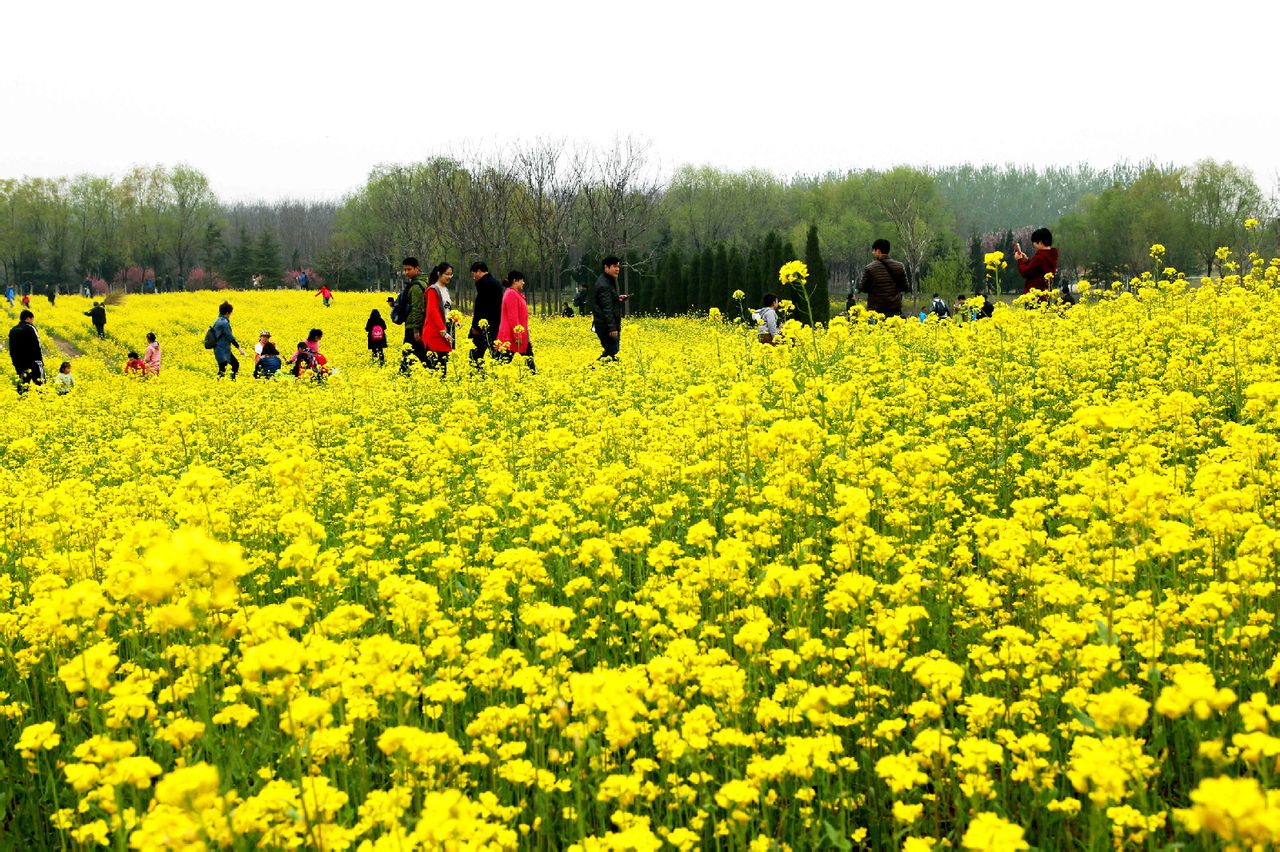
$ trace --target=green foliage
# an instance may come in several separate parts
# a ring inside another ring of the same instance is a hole
[[[804,320],[810,323],[828,323],[830,318],[829,278],[822,256],[817,226],[811,225],[806,236],[805,261],[809,275],[807,287],[808,308],[800,307],[805,304],[803,299],[797,302],[798,310],[807,311],[808,315]]]
[[[280,246],[274,234],[269,230],[265,230],[260,233],[254,247],[252,257],[255,271],[266,276],[267,280],[273,283],[281,277],[284,271],[284,267],[280,255]]]

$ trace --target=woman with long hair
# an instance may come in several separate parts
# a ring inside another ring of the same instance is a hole
[[[427,351],[426,365],[433,369],[439,366],[446,374],[449,355],[454,347],[454,341],[451,325],[448,318],[452,305],[448,287],[454,273],[454,267],[445,261],[433,268],[429,276],[426,294],[426,309],[422,335],[423,343]]]
[[[513,269],[507,276],[502,302],[499,327],[496,339],[499,359],[511,361],[516,353],[526,356],[529,369],[536,372],[528,327],[528,308],[523,292],[526,283],[524,273]]]

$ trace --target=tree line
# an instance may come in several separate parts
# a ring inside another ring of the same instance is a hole
[[[599,258],[612,253],[624,258],[622,290],[634,293],[633,309],[655,313],[738,309],[732,293],[742,291],[750,305],[771,290],[796,303],[804,316],[820,321],[857,281],[874,238],[890,238],[915,291],[955,294],[982,286],[985,253],[1011,248],[1036,226],[1054,229],[1066,278],[1125,279],[1150,268],[1149,246],[1157,241],[1170,248],[1165,263],[1199,274],[1217,272],[1219,245],[1246,246],[1266,254],[1276,253],[1275,201],[1245,169],[1209,159],[1190,166],[1123,164],[1102,170],[1087,166],[1039,168],[1018,165],[872,169],[785,178],[766,171],[684,166],[662,175],[644,142],[625,138],[601,149],[543,138],[497,150],[466,149],[412,163],[379,165],[360,187],[341,200],[221,203],[203,174],[189,165],[138,167],[121,176],[0,179],[0,276],[20,288],[76,284],[84,275],[128,291],[143,280],[175,280],[187,287],[248,287],[255,275],[263,286],[287,286],[301,269],[336,289],[395,288],[403,255],[464,265],[481,258],[498,272],[517,267],[527,273],[531,305],[544,312],[559,311],[578,285],[595,279]],[[775,275],[782,262],[799,257],[811,265],[810,292],[782,292]],[[1251,217],[1262,224],[1246,233],[1243,222]]]

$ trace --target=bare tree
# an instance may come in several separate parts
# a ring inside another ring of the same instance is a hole
[[[614,253],[624,259],[622,293],[630,294],[627,255],[645,244],[645,238],[655,220],[664,187],[647,155],[651,144],[628,137],[624,140],[616,140],[611,148],[596,154],[581,193],[582,209],[591,241],[601,254]]]
[[[912,290],[918,292],[922,267],[930,245],[943,228],[945,213],[942,201],[933,178],[915,169],[900,167],[877,176],[870,184],[869,193],[872,202],[895,228],[897,233],[896,245],[900,246]]]
[[[560,285],[563,259],[568,253],[573,231],[575,206],[583,181],[585,158],[578,152],[568,152],[564,139],[539,139],[517,150],[514,159],[523,190],[517,196],[516,210],[518,221],[530,237],[539,275],[532,294],[535,310],[540,306],[544,316],[560,308]]]
[[[179,165],[166,175],[168,185],[163,197],[167,207],[167,229],[172,252],[177,265],[177,275],[186,276],[194,264],[194,256],[197,248],[205,238],[216,209],[216,199],[204,174],[186,165]]]

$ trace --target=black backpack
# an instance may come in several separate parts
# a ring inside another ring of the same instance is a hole
[[[404,324],[411,308],[410,290],[414,285],[421,286],[419,282],[413,281],[406,284],[397,298],[391,309],[390,316],[391,323],[400,324]]]

